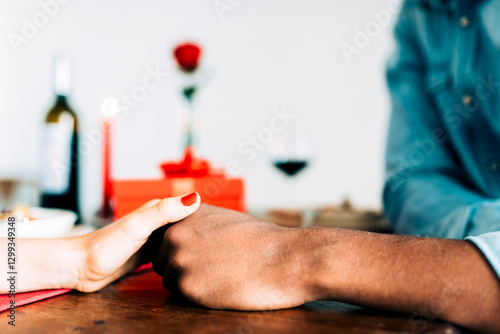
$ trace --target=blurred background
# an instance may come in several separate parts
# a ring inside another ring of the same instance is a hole
[[[383,163],[389,107],[385,78],[386,61],[392,50],[392,27],[397,14],[381,18],[376,15],[394,5],[394,1],[380,0],[331,1],[327,0],[216,0],[68,1],[0,0],[0,92],[0,179],[20,179],[27,184],[19,189],[16,199],[36,206],[38,199],[36,188],[40,175],[42,125],[47,112],[54,103],[53,80],[53,56],[59,50],[68,50],[72,57],[73,83],[70,101],[80,120],[80,142],[100,126],[101,105],[106,98],[128,96],[153,68],[168,73],[159,85],[123,117],[117,120],[112,152],[113,162],[112,176],[116,179],[148,179],[161,178],[160,162],[180,159],[183,153],[181,128],[182,100],[179,93],[179,75],[172,58],[172,50],[179,43],[192,40],[203,48],[201,67],[206,79],[199,93],[199,108],[201,124],[197,154],[223,168],[228,161],[236,161],[240,167],[237,174],[246,181],[247,209],[256,210],[289,204],[292,190],[295,203],[306,206],[338,203],[347,196],[359,207],[380,209],[383,180]],[[266,127],[277,110],[286,110],[296,117],[290,123],[309,135],[311,151],[307,167],[293,178],[288,177],[273,166],[268,148],[258,150],[251,160],[237,148]],[[80,203],[83,216],[92,215],[100,207],[102,188],[102,145],[90,145],[82,156]],[[14,47],[12,41],[13,33],[21,36],[26,20],[33,21],[39,11],[55,2],[58,10],[33,35]],[[356,35],[367,29],[371,35],[364,39]]]

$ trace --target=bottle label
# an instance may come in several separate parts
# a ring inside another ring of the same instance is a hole
[[[71,149],[73,137],[73,124],[69,122],[60,122],[56,123],[47,123],[44,130],[44,162],[42,168],[41,189],[43,193],[54,194],[63,194],[67,192],[69,188],[70,182],[71,156]]]

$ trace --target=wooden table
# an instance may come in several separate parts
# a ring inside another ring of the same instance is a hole
[[[446,323],[420,320],[410,321],[409,315],[369,310],[345,304],[332,302],[316,302],[292,309],[264,312],[244,312],[211,310],[193,305],[178,297],[171,295],[163,288],[160,277],[153,272],[148,272],[125,278],[96,293],[86,294],[74,292],[17,308],[16,327],[8,326],[5,313],[1,313],[0,333],[142,333],[209,333],[232,334],[277,333],[421,333],[461,333],[456,327]]]

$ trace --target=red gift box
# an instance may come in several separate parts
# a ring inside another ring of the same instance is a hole
[[[213,205],[243,212],[246,210],[244,196],[244,183],[242,179],[238,178],[230,178],[223,174],[213,174],[200,177],[176,177],[153,180],[118,180],[113,182],[114,202],[115,211],[114,218],[117,219],[136,209],[148,201],[157,198],[161,198],[178,196],[195,191],[200,194],[202,203]]]
[[[200,195],[203,203],[243,212],[246,211],[244,196],[244,181],[240,178],[230,178],[223,171],[211,167],[208,161],[194,157],[192,147],[187,147],[182,161],[165,163],[160,166],[163,170],[166,178],[155,180],[123,180],[113,182],[114,206],[114,216],[115,220],[138,208],[148,201],[154,199],[178,196],[197,191]]]

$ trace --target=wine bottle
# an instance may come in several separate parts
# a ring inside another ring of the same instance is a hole
[[[71,90],[71,61],[68,55],[64,53],[56,54],[54,65],[54,87],[56,98],[53,106],[46,115],[43,133],[43,158],[42,173],[40,185],[41,189],[41,207],[67,209],[73,211],[79,216],[78,193],[79,160],[78,149],[78,117],[67,100]]]

